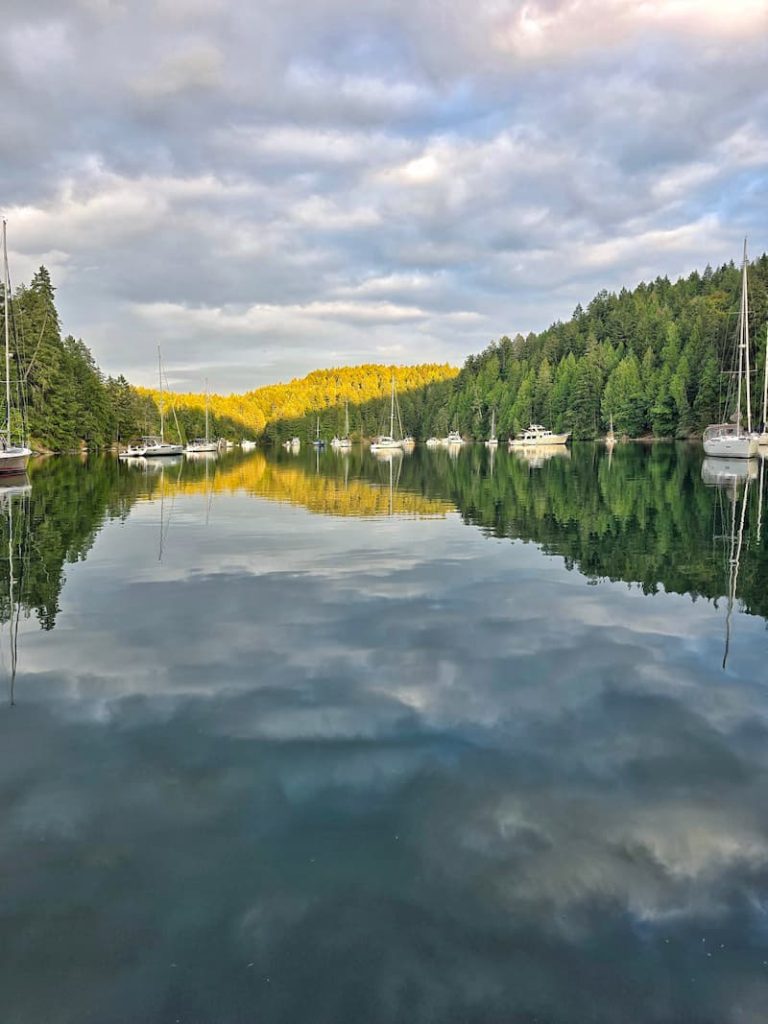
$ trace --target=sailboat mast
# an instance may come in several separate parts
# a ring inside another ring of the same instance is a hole
[[[768,324],[766,324],[766,346],[764,372],[764,387],[762,413],[762,421],[761,428],[763,432],[768,431]]]
[[[162,443],[164,440],[164,411],[163,388],[162,371],[161,352],[159,344],[158,347],[158,358],[159,380],[159,397],[160,427],[160,437]]]
[[[391,385],[391,406],[390,429],[390,437],[394,437],[394,414],[395,392],[395,377],[393,371]]]
[[[745,360],[745,379],[746,397],[747,431],[751,435],[752,427],[750,365],[748,309],[748,284],[747,261],[747,243],[745,238],[744,247],[742,297],[742,325]]]
[[[6,232],[7,226],[4,218],[2,224],[3,259],[4,317],[5,367],[6,382],[6,443],[11,446],[11,397],[10,364],[9,321],[9,293],[10,289],[8,265]]]
[[[206,377],[205,384],[206,393],[205,416],[205,437],[206,445],[209,441],[209,401],[208,380]]]

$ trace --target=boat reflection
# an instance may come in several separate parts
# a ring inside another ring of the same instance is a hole
[[[758,461],[754,459],[726,459],[707,457],[702,460],[701,478],[706,486],[725,487],[748,480],[755,480],[758,475]]]
[[[564,445],[536,445],[510,449],[510,454],[528,464],[530,468],[540,468],[551,459],[562,459],[567,460],[571,458],[571,449]]]

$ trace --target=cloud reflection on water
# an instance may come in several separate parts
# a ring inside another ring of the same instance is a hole
[[[729,675],[719,670],[721,615],[711,604],[662,593],[649,597],[616,582],[593,587],[533,546],[493,542],[457,520],[335,521],[236,496],[218,498],[216,528],[202,535],[191,519],[179,515],[162,564],[144,542],[151,505],[136,520],[106,525],[87,561],[72,568],[57,630],[25,633],[18,707],[0,715],[0,799],[7,812],[0,853],[6,886],[0,928],[5,992],[19,1019],[109,1023],[127,1020],[409,1021],[696,1022],[754,1020],[768,1000],[764,900],[768,878],[767,709],[759,667],[766,644],[762,621],[740,614]],[[232,567],[236,551],[246,550],[247,569]]]

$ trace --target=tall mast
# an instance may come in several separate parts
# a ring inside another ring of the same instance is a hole
[[[209,399],[208,384],[208,380],[206,377],[205,384],[206,393],[205,416],[205,440],[207,444],[209,441]]]
[[[761,430],[764,434],[768,429],[768,324],[766,324],[766,347],[764,373],[764,387]]]
[[[742,274],[742,292],[739,316],[738,366],[737,379],[737,391],[736,424],[737,433],[740,437],[742,432],[741,413],[741,402],[742,384],[744,364],[744,345],[743,341],[744,337],[743,323],[744,319],[744,283]],[[746,239],[745,241],[745,251],[746,249]]]
[[[742,295],[742,330],[745,359],[746,410],[747,416],[747,433],[752,433],[751,387],[750,374],[749,330],[748,315],[748,284],[747,261],[747,242],[745,238],[744,245]]]
[[[162,369],[161,354],[160,347],[158,344],[158,358],[159,380],[159,389],[160,433],[161,442],[164,442],[164,413],[163,392]]]
[[[7,226],[4,218],[2,224],[3,259],[4,315],[5,368],[6,382],[6,443],[11,446],[11,399],[10,366],[9,319],[9,293],[10,289],[8,265],[6,232]]]
[[[348,400],[345,404],[345,438],[348,438],[349,434],[349,419],[348,404]]]
[[[391,391],[391,406],[390,429],[390,437],[394,438],[394,412],[395,390],[395,381],[394,370],[392,374]]]

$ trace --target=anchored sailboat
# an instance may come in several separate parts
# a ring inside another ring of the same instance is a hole
[[[185,450],[187,454],[210,453],[216,453],[218,444],[210,439],[209,418],[209,399],[208,382],[206,379],[205,384],[205,438],[197,438],[188,443]]]
[[[164,401],[162,360],[160,347],[158,347],[159,397],[160,435],[149,435],[142,438],[141,443],[128,446],[124,451],[120,452],[118,458],[123,459],[174,456],[183,454],[184,448],[182,444],[172,444],[164,440]],[[180,429],[174,408],[173,413],[176,424],[176,428],[180,437]]]
[[[731,422],[709,425],[704,432],[703,439],[704,450],[707,456],[722,458],[750,458],[758,454],[758,438],[752,431],[750,381],[750,359],[748,313],[748,279],[747,244],[745,238],[743,255],[741,300],[738,325],[738,359],[736,409]],[[742,394],[743,390],[745,394],[746,418],[746,432],[742,426]]]
[[[491,426],[491,431],[490,436],[485,443],[486,447],[491,448],[496,448],[498,445],[498,440],[496,436],[495,419],[495,407],[492,411]]]
[[[26,469],[32,451],[24,442],[14,445],[12,431],[11,363],[10,354],[10,278],[7,254],[6,221],[2,221],[3,260],[4,274],[3,280],[4,300],[5,381],[6,415],[5,429],[0,434],[0,473],[23,473]],[[16,432],[23,435],[23,426]]]
[[[343,437],[334,436],[331,442],[331,447],[337,450],[349,450],[353,446],[349,436],[349,417],[348,402],[345,402],[345,431]]]
[[[390,435],[384,435],[374,439],[371,445],[371,452],[402,450],[402,440],[396,440],[394,436],[395,408],[395,377],[393,372],[391,384],[391,403],[390,426]]]
[[[758,437],[758,442],[761,447],[768,447],[768,324],[766,324],[766,342],[764,371],[763,392],[762,415],[761,428]]]

